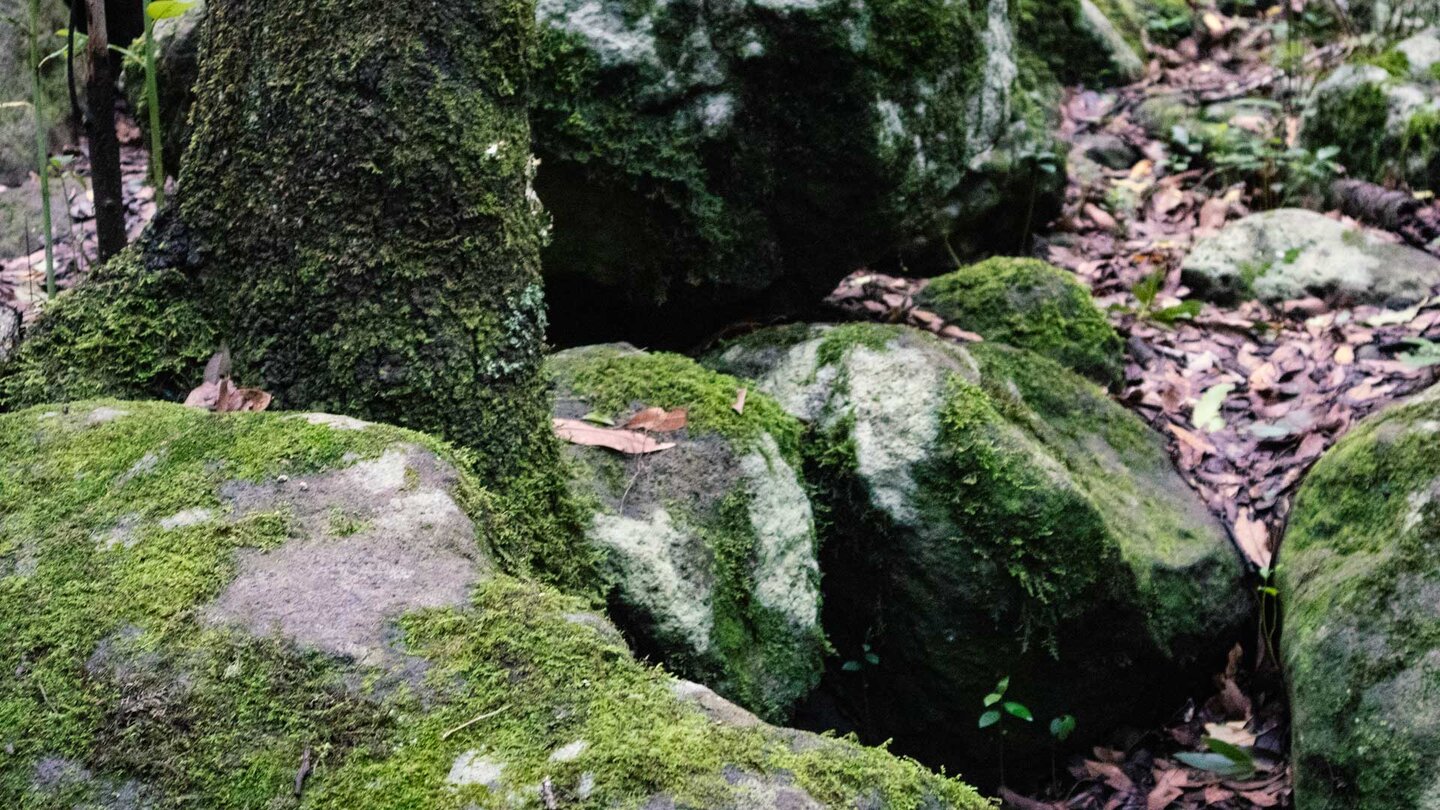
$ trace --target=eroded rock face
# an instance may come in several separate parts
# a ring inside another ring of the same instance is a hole
[[[590,507],[586,538],[603,558],[606,586],[626,629],[641,639],[641,646],[678,673],[703,682],[770,719],[781,718],[818,683],[825,644],[820,625],[819,575],[814,521],[795,446],[801,426],[760,393],[747,398],[744,414],[730,409],[742,384],[676,355],[651,355],[622,344],[569,350],[550,357],[546,367],[557,385],[557,417],[601,416],[621,424],[643,407],[689,408],[687,428],[657,437],[677,446],[651,455],[625,456],[603,448],[570,445],[572,488]]]
[[[543,0],[537,6],[543,36],[534,125],[540,168],[536,189],[555,221],[554,240],[543,256],[553,323],[563,344],[610,337],[622,322],[629,340],[702,336],[740,307],[809,305],[850,269],[871,261],[942,254],[945,234],[959,250],[1018,233],[1031,200],[1042,211],[1052,208],[1059,185],[1038,163],[1063,161],[1050,138],[1046,97],[1057,89],[1053,79],[1021,68],[1027,57],[1007,0],[931,5],[911,1],[850,3],[837,0],[769,0],[753,3]]]
[[[1225,645],[1247,613],[1239,559],[1223,530],[1174,472],[1160,438],[1089,383],[1045,358],[994,344],[960,348],[914,330],[868,325],[764,330],[721,350],[706,363],[750,380],[811,426],[815,441],[805,451],[828,517],[822,538],[826,628],[844,666],[832,668],[821,691],[837,694],[842,713],[876,740],[894,736],[899,750],[966,767],[972,774],[992,763],[989,745],[974,732],[975,707],[999,678],[1011,675],[1011,694],[1045,717],[1074,713],[1089,732],[1165,710],[1165,691],[1223,661]],[[1031,738],[1019,731],[1009,743],[1021,755],[1045,745],[1043,729]]]
[[[1360,425],[1323,456],[1300,488],[1281,550],[1280,585],[1286,616],[1281,640],[1291,695],[1297,806],[1317,810],[1378,810],[1385,807],[1440,807],[1440,699],[1435,692],[1440,663],[1440,493],[1440,392],[1433,388],[1410,403],[1394,406]]]
[[[1229,224],[1219,233],[1199,241],[1184,260],[1181,278],[1197,296],[1225,304],[1252,298],[1271,303],[1314,295],[1343,302],[1370,303],[1395,307],[1408,305],[1425,296],[1440,279],[1440,260],[1414,248],[1382,239],[1378,235],[1313,212],[1299,209],[1280,209],[1252,215]]]
[[[108,401],[49,406],[0,415],[0,688],[0,806],[77,806],[137,810],[171,806],[347,808],[537,806],[545,789],[560,803],[634,808],[658,796],[683,807],[747,808],[768,800],[804,806],[988,807],[970,788],[876,750],[768,726],[698,685],[685,685],[632,658],[616,630],[585,602],[498,572],[490,544],[508,506],[483,490],[446,446],[420,434],[333,416],[272,413],[217,415],[170,404]],[[311,766],[296,796],[301,760]]]

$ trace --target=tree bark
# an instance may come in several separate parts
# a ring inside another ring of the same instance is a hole
[[[199,381],[202,362],[224,339],[231,348],[237,383],[265,387],[283,408],[331,411],[426,430],[474,449],[479,473],[509,480],[555,460],[542,372],[544,314],[538,255],[546,224],[529,184],[533,171],[526,114],[526,72],[533,44],[533,5],[523,0],[491,0],[438,4],[421,0],[222,0],[212,5],[204,34],[193,138],[175,197],[141,240],[50,307],[12,360],[0,370],[0,402],[7,406],[95,395],[180,397]]]
[[[123,250],[127,242],[118,138],[115,127],[115,79],[109,47],[105,0],[86,0],[90,74],[87,82],[85,99],[88,109],[85,122],[90,156],[99,259],[106,260]]]

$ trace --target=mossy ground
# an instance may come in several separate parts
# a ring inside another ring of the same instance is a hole
[[[933,279],[918,297],[920,305],[931,309],[951,323],[984,336],[987,340],[1005,343],[1053,358],[1106,386],[1119,382],[1123,365],[1123,342],[1093,302],[1088,291],[1068,273],[1036,259],[994,258]]]
[[[1282,645],[1292,698],[1297,801],[1306,808],[1360,810],[1428,806],[1435,801],[1440,738],[1433,726],[1434,651],[1440,648],[1440,619],[1433,596],[1440,587],[1434,552],[1440,542],[1440,512],[1434,499],[1440,475],[1440,402],[1430,395],[1418,403],[1396,407],[1362,424],[1322,458],[1300,489],[1284,541],[1280,572],[1281,595],[1286,611]]]
[[[873,797],[888,807],[988,807],[970,788],[885,753],[840,742],[794,747],[766,728],[724,728],[674,699],[664,674],[633,662],[624,648],[586,624],[566,619],[587,605],[538,585],[500,575],[481,583],[467,606],[414,612],[399,619],[398,644],[429,662],[418,687],[383,672],[303,650],[277,638],[258,639],[200,623],[201,606],[217,595],[234,573],[233,552],[244,547],[274,548],[293,539],[295,527],[284,510],[227,519],[217,492],[222,482],[318,472],[376,454],[396,441],[418,443],[453,459],[447,448],[419,434],[383,427],[344,432],[280,414],[214,415],[169,405],[99,401],[0,415],[0,623],[0,661],[8,675],[0,684],[0,797],[11,808],[38,808],[96,800],[96,791],[137,779],[159,807],[256,808],[359,808],[539,806],[539,784],[545,777],[568,807],[638,806],[657,793],[692,806],[724,806],[737,801],[725,766],[761,774],[785,773],[820,802],[837,807]],[[444,779],[457,755],[471,749],[504,764],[501,789],[448,786]],[[46,793],[33,781],[38,761],[59,756],[91,771]],[[216,509],[220,519],[163,531],[154,519],[195,507]],[[486,496],[463,475],[455,495],[485,523]],[[106,544],[104,534],[129,516],[139,516],[133,543]],[[314,768],[301,799],[293,796],[296,771],[307,748]],[[573,761],[553,761],[551,752],[578,739],[589,744]],[[578,789],[586,771],[594,777],[589,792]]]

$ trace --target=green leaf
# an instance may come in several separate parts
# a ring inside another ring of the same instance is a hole
[[[981,715],[979,719],[978,727],[982,729],[987,728],[999,722],[1001,718],[1000,712],[996,710],[990,710]]]
[[[1190,767],[1213,772],[1224,777],[1244,777],[1253,773],[1253,768],[1247,768],[1236,763],[1221,754],[1207,753],[1180,752],[1176,754],[1175,758]]]
[[[597,412],[592,411],[582,416],[581,420],[587,422],[604,426],[615,426],[614,420]]]
[[[1057,740],[1064,741],[1075,730],[1077,722],[1073,715],[1066,714],[1052,719],[1049,728],[1050,732]]]
[[[1007,690],[1011,678],[1007,675],[999,680],[994,688],[995,693],[1003,696]]]
[[[178,17],[184,14],[195,4],[194,0],[154,0],[146,6],[146,14],[153,20],[157,20]]]
[[[1167,325],[1181,319],[1191,319],[1197,316],[1203,309],[1203,301],[1193,300],[1195,301],[1185,301],[1177,305],[1161,309],[1151,314],[1151,318]]]
[[[1243,765],[1253,770],[1254,762],[1252,755],[1240,747],[1214,737],[1205,737],[1203,742],[1214,752],[1226,757],[1238,765]]]
[[[1013,701],[1006,701],[1003,705],[1004,710],[1011,715],[1029,722],[1033,722],[1033,716],[1030,710],[1023,704]]]
[[[1153,303],[1164,283],[1165,275],[1163,271],[1157,271],[1136,283],[1132,289],[1132,293],[1143,307],[1147,308]]]
[[[1210,387],[1201,396],[1194,407],[1192,414],[1192,423],[1199,429],[1209,432],[1213,432],[1223,429],[1226,423],[1221,413],[1221,408],[1227,395],[1236,387],[1232,384],[1227,383]]]
[[[846,660],[842,666],[842,671],[847,672],[857,672],[861,670],[862,666],[860,662],[855,660]]]
[[[879,655],[872,652],[867,652],[864,656],[866,662],[872,665],[878,665],[880,662]]]
[[[1000,701],[1003,695],[996,693],[991,693],[985,697],[983,705],[987,707],[991,706]]]

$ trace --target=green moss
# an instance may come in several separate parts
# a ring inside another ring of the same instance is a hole
[[[135,397],[153,394],[178,399],[200,382],[202,364],[220,343],[213,326],[190,301],[194,286],[177,270],[147,268],[139,251],[133,247],[89,274],[83,289],[62,293],[28,333],[12,360],[0,366],[0,405],[15,405],[108,395]]]
[[[675,700],[665,674],[635,662],[614,638],[572,619],[587,603],[528,582],[500,575],[480,582],[464,607],[418,611],[399,618],[398,644],[427,663],[418,680],[303,650],[277,638],[257,639],[204,625],[200,613],[233,576],[236,549],[276,547],[293,539],[297,528],[284,508],[232,518],[217,495],[221,483],[323,471],[377,454],[395,442],[416,442],[453,459],[442,444],[420,435],[382,426],[344,432],[281,414],[214,415],[172,405],[102,401],[0,415],[0,637],[0,742],[0,802],[21,810],[102,801],[125,780],[135,779],[161,807],[289,808],[501,807],[548,779],[568,807],[639,806],[659,792],[691,806],[719,806],[739,800],[725,769],[787,775],[824,805],[842,806],[872,795],[895,809],[943,805],[972,810],[989,806],[969,788],[878,750],[835,741],[792,747],[785,736],[762,727],[723,727]],[[444,779],[458,755],[473,749],[504,763],[501,790],[449,786]],[[46,792],[35,785],[37,763],[59,756],[91,774]],[[454,494],[484,528],[488,498],[463,471]],[[166,531],[154,519],[198,507],[216,510],[217,520]],[[312,767],[302,801],[292,796],[298,766],[306,750]],[[134,542],[107,543],[105,537],[134,514]],[[579,739],[588,744],[575,760],[552,761],[552,751]],[[587,771],[595,781],[587,797],[576,788]]]
[[[1162,438],[1131,413],[1111,401],[1105,394],[1048,359],[995,344],[977,344],[969,349],[980,363],[986,391],[1006,416],[1052,452],[1103,519],[1109,536],[1133,575],[1134,601],[1143,608],[1147,630],[1156,647],[1171,656],[1212,632],[1213,627],[1235,622],[1243,611],[1237,586],[1242,574],[1238,558],[1196,496],[1177,477]],[[1234,592],[1235,599],[1216,598],[1215,593]]]
[[[981,334],[985,339],[1006,343],[1050,357],[1106,385],[1118,384],[1122,370],[1123,342],[1090,298],[1089,291],[1064,271],[1034,259],[994,258],[934,279],[918,296],[918,303],[960,327]]]
[[[1411,405],[1392,408],[1362,424],[1322,457],[1299,490],[1282,550],[1280,582],[1286,613],[1282,642],[1293,706],[1297,801],[1310,808],[1369,810],[1399,806],[1424,806],[1433,796],[1440,740],[1429,720],[1434,651],[1440,647],[1440,620],[1432,598],[1438,586],[1434,550],[1440,546],[1440,513],[1433,499],[1440,461],[1434,430],[1440,407],[1432,396]]]
[[[557,355],[547,363],[547,371],[562,393],[582,399],[601,415],[616,419],[640,407],[683,408],[687,410],[687,426],[692,436],[712,432],[732,441],[740,450],[753,449],[764,434],[773,437],[786,459],[798,462],[802,425],[767,397],[748,398],[741,414],[733,409],[739,390],[747,384],[736,378],[710,371],[682,355],[659,352],[642,353],[611,346],[596,346]]]
[[[1388,131],[1389,102],[1383,87],[1369,83],[1361,83],[1345,89],[1319,95],[1315,110],[1307,119],[1304,139],[1315,147],[1334,146],[1340,149],[1338,155],[1351,175],[1378,181],[1384,179],[1391,170],[1392,145],[1387,146],[1387,138],[1377,136]]]
[[[1408,75],[1410,68],[1409,60],[1405,53],[1398,49],[1392,47],[1382,51],[1369,53],[1362,53],[1351,58],[1351,63],[1374,65],[1387,71],[1392,77],[1403,78]]]

